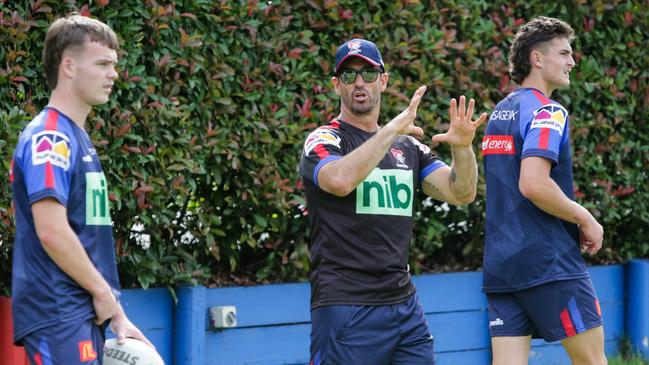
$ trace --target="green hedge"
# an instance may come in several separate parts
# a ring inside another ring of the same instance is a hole
[[[102,19],[115,29],[121,40],[120,79],[109,103],[94,110],[87,125],[100,153],[109,181],[116,242],[122,281],[125,286],[160,286],[187,283],[222,285],[304,280],[308,272],[308,227],[297,166],[303,141],[308,131],[338,114],[339,103],[329,84],[335,47],[351,37],[362,36],[376,42],[383,53],[391,79],[382,106],[384,122],[402,110],[419,84],[430,86],[420,108],[418,123],[424,127],[427,137],[446,129],[448,100],[463,93],[477,99],[479,111],[489,111],[512,87],[505,72],[508,44],[519,25],[537,15],[557,16],[572,24],[578,36],[573,46],[577,63],[571,88],[554,95],[572,112],[576,182],[580,202],[592,210],[606,229],[605,249],[591,263],[619,262],[631,257],[648,257],[649,196],[647,185],[649,134],[648,118],[649,18],[647,1],[578,2],[574,6],[535,0],[514,5],[504,1],[332,1],[174,1],[102,1],[81,2],[37,1],[38,9],[5,1],[0,12],[0,174],[6,178],[11,154],[20,130],[48,101],[40,58],[46,27],[55,18],[75,10]],[[473,205],[455,209],[427,200],[418,210],[410,264],[417,273],[479,268],[483,238],[484,198],[481,194]],[[6,182],[0,194],[0,286],[6,294],[10,281],[10,256],[13,233],[10,187]],[[435,148],[448,161],[449,151],[444,145]]]

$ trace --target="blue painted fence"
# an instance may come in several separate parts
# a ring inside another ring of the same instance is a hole
[[[309,286],[305,283],[209,289],[204,287],[179,287],[176,291],[178,301],[175,307],[167,289],[125,290],[123,300],[126,312],[154,343],[167,363],[176,365],[297,364],[308,364],[310,320],[309,309]],[[486,299],[480,289],[482,277],[480,272],[422,275],[414,278],[435,341],[436,359],[439,365],[489,365],[491,360]],[[642,352],[643,343],[649,334],[649,260],[634,260],[626,265],[600,266],[589,269],[599,298],[605,322],[606,353],[612,356],[617,353],[618,342],[625,334],[631,336],[632,343]],[[569,360],[560,344],[550,344],[534,339],[529,365],[570,364]],[[237,310],[237,327],[228,329],[209,330],[208,321],[209,306],[235,306]],[[625,296],[626,287],[630,293]]]

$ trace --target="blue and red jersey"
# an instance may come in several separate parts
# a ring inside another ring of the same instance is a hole
[[[519,189],[521,160],[532,156],[544,158],[552,162],[550,175],[566,196],[574,200],[572,163],[570,147],[569,116],[565,108],[555,101],[549,99],[536,89],[520,88],[510,94],[498,104],[490,117],[482,143],[486,181],[486,220],[484,256],[483,260],[484,276],[483,288],[485,292],[506,292],[519,290],[554,281],[589,277],[580,251],[578,227],[543,211],[522,195]]]
[[[64,322],[90,319],[95,317],[91,296],[53,262],[43,248],[36,233],[31,205],[45,198],[55,199],[67,208],[67,219],[95,267],[113,288],[119,287],[106,180],[97,154],[87,133],[66,116],[53,108],[47,107],[26,126],[21,134],[11,162],[10,179],[12,184],[15,209],[16,235],[13,247],[12,297],[14,328],[14,340],[17,344],[25,336],[34,331]]]

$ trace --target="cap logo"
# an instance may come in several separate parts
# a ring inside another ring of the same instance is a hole
[[[356,40],[348,42],[347,46],[349,50],[348,52],[348,56],[350,54],[356,54],[361,52],[361,42]]]

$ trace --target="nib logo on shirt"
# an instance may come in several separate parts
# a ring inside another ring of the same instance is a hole
[[[356,195],[356,214],[376,214],[406,216],[412,216],[413,191],[414,193],[412,171],[408,170],[390,169],[383,170],[376,167],[368,176],[368,177],[357,186]]]
[[[111,225],[112,223],[109,210],[109,203],[106,179],[102,172],[86,172],[86,224],[91,225]]]

